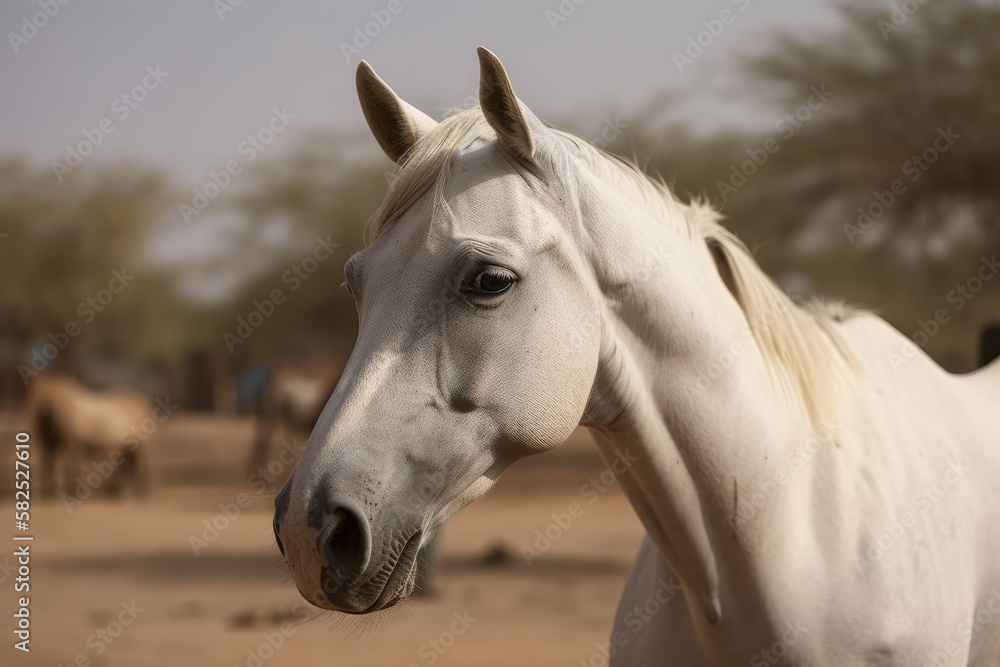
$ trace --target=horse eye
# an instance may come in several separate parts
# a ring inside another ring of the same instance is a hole
[[[508,290],[517,281],[517,277],[511,271],[498,267],[490,267],[478,273],[475,277],[469,284],[467,290],[473,293],[483,295],[497,295],[502,294]]]

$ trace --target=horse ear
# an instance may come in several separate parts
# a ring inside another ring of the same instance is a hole
[[[404,101],[379,77],[367,62],[362,61],[357,68],[356,81],[359,98],[364,115],[375,138],[389,158],[398,163],[417,140],[436,126],[436,121]]]
[[[543,127],[540,122],[515,95],[505,68],[498,58],[485,47],[478,47],[477,52],[480,60],[481,74],[479,98],[482,111],[488,123],[495,132],[502,147],[515,158],[526,164],[533,164],[532,156],[533,150],[533,125],[537,128]]]

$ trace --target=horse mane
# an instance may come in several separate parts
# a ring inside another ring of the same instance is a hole
[[[837,302],[812,301],[799,306],[764,273],[742,241],[721,224],[722,216],[704,199],[686,204],[678,201],[663,181],[653,179],[632,161],[610,154],[567,132],[550,128],[594,176],[656,219],[664,221],[679,220],[686,224],[693,240],[707,243],[726,283],[743,312],[769,371],[793,402],[798,403],[814,426],[834,416],[856,370],[856,363],[833,324],[861,312]],[[412,147],[395,171],[386,196],[368,223],[367,235],[372,242],[433,186],[436,205],[443,202],[443,190],[453,159],[476,138],[495,136],[478,107],[456,113],[442,122]]]

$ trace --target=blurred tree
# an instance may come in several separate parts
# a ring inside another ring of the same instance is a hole
[[[976,0],[956,0],[946,3],[848,3],[840,5],[844,26],[825,38],[782,34],[766,53],[751,59],[749,69],[758,90],[773,91],[775,100],[791,111],[806,103],[813,91],[822,86],[832,95],[824,108],[811,114],[776,156],[765,187],[782,206],[774,208],[771,225],[777,233],[798,230],[805,218],[850,242],[884,249],[892,248],[908,256],[945,253],[950,245],[974,239],[1000,243],[1000,193],[995,186],[1000,180],[1000,129],[995,122],[1000,115],[1000,40],[1000,5]]]
[[[347,351],[356,336],[357,316],[353,300],[343,287],[343,265],[352,254],[364,247],[363,227],[385,193],[387,168],[359,162],[349,154],[359,135],[315,131],[302,136],[290,152],[259,164],[248,187],[231,202],[249,223],[234,241],[235,256],[242,264],[255,266],[249,279],[218,317],[219,331],[234,332],[239,317],[245,318],[255,308],[254,301],[267,298],[275,288],[281,291],[288,299],[276,309],[275,321],[262,324],[244,343],[235,344],[241,354],[254,358]]]
[[[1000,194],[995,185],[1000,179],[1000,91],[995,83],[1000,77],[1000,7],[993,3],[959,0],[947,3],[841,3],[842,24],[826,36],[781,34],[748,59],[740,96],[756,96],[777,107],[773,125],[760,131],[727,132],[701,138],[682,125],[655,131],[636,122],[631,142],[654,156],[650,162],[681,197],[708,196],[727,217],[727,223],[749,244],[764,268],[790,290],[802,294],[833,295],[875,310],[910,336],[943,308],[949,321],[926,343],[926,350],[953,371],[974,366],[973,335],[983,321],[1000,313],[1000,277],[970,300],[948,300],[952,290],[968,282],[986,258],[1000,252]]]
[[[72,361],[83,355],[143,358],[171,353],[179,346],[177,331],[166,325],[178,311],[169,275],[149,270],[144,261],[145,246],[167,203],[166,181],[157,173],[130,165],[80,170],[58,185],[48,169],[35,169],[20,161],[12,160],[0,164],[0,315],[20,337],[21,355],[30,356],[30,350],[42,344],[55,344],[62,349],[52,365],[73,366]]]

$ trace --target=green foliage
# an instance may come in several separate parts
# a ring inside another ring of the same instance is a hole
[[[23,162],[11,160],[0,164],[0,230],[5,236],[0,242],[0,315],[22,334],[15,345],[29,345],[51,333],[63,332],[73,322],[81,329],[61,361],[83,354],[145,356],[166,354],[179,344],[162,324],[176,306],[171,277],[150,269],[143,260],[147,242],[167,203],[165,180],[155,172],[128,165],[105,169],[83,169],[60,184],[48,169],[33,169]],[[87,300],[108,295],[111,282],[118,292],[106,306],[98,302],[99,312]],[[124,283],[114,277],[123,273]]]
[[[995,84],[1000,76],[1000,6],[971,0],[957,0],[946,3],[925,3],[909,15],[887,3],[841,5],[844,26],[825,38],[783,35],[766,54],[750,60],[749,75],[787,109],[804,103],[812,87],[822,84],[835,95],[827,107],[818,111],[780,152],[780,174],[774,174],[774,187],[793,196],[793,208],[814,212],[835,200],[854,222],[856,207],[871,204],[874,190],[886,190],[895,179],[903,180],[907,189],[876,224],[886,228],[871,241],[877,245],[895,244],[903,234],[923,244],[940,233],[953,233],[953,217],[969,214],[978,233],[995,243],[1000,242],[1000,227],[995,223],[1000,195],[994,186],[1000,179],[1000,135],[995,122],[1000,112],[1000,91]],[[932,147],[940,130],[950,127],[959,139],[914,179],[903,167]]]
[[[221,331],[233,331],[238,317],[247,315],[254,307],[253,301],[266,298],[277,288],[288,298],[279,308],[280,313],[260,327],[245,343],[238,346],[240,353],[253,358],[269,358],[307,353],[342,352],[350,349],[357,332],[357,316],[353,300],[342,286],[344,262],[364,246],[363,231],[365,223],[380,201],[386,188],[385,172],[374,165],[360,166],[346,155],[353,138],[336,133],[313,132],[302,137],[289,155],[267,161],[252,172],[253,182],[232,203],[248,222],[243,236],[237,242],[242,263],[249,257],[264,257],[267,261],[227,306],[220,319]],[[317,247],[333,243],[337,248],[330,256],[321,260],[313,273],[308,273],[304,261],[315,254]],[[274,224],[285,230],[285,242],[277,246],[264,240]]]
[[[1000,277],[959,307],[948,295],[975,274],[984,256],[1000,253],[1000,129],[994,120],[1000,117],[1000,7],[975,0],[917,4],[911,16],[889,5],[858,2],[841,5],[842,24],[827,35],[776,35],[762,51],[743,60],[745,85],[734,96],[774,105],[774,122],[760,131],[721,132],[705,138],[678,124],[664,129],[653,123],[672,96],[657,94],[617,141],[621,153],[650,157],[648,164],[682,197],[705,196],[716,203],[768,272],[800,292],[836,296],[876,310],[906,334],[915,334],[943,308],[948,318],[925,349],[952,370],[966,369],[973,363],[975,330],[1000,312]],[[384,194],[389,163],[359,164],[357,146],[369,136],[313,131],[284,154],[270,154],[227,192],[229,210],[245,221],[222,260],[213,260],[213,269],[249,276],[227,302],[200,308],[177,302],[172,279],[198,268],[177,265],[172,276],[150,270],[143,259],[163,215],[176,200],[159,174],[131,166],[81,171],[60,185],[51,174],[14,161],[0,164],[0,250],[0,317],[15,318],[37,333],[57,330],[76,315],[77,304],[105,286],[113,269],[134,268],[140,276],[84,333],[80,350],[96,352],[106,346],[140,356],[175,357],[182,349],[203,348],[226,353],[222,338],[277,288],[288,298],[235,352],[241,357],[259,359],[349,349],[357,330],[354,302],[341,286],[343,262],[363,245],[362,227]],[[337,247],[304,281],[289,278],[317,248],[317,238]],[[906,171],[949,127],[959,137],[922,170]],[[865,229],[859,229],[859,208],[870,210],[897,180],[903,187]],[[830,92],[829,100],[815,98],[819,89]]]
[[[707,196],[725,213],[732,228],[753,248],[765,269],[779,279],[804,278],[811,294],[836,296],[874,309],[909,336],[943,307],[950,319],[927,343],[925,350],[954,371],[970,368],[975,359],[975,334],[983,322],[1000,314],[1000,277],[959,308],[947,295],[974,275],[984,257],[1000,252],[1000,190],[1000,130],[995,121],[1000,115],[1000,41],[1000,7],[972,0],[925,4],[908,16],[890,4],[848,3],[841,5],[842,25],[828,35],[777,35],[768,49],[747,60],[745,91],[757,92],[775,106],[775,125],[759,133],[732,133],[701,140],[682,127],[632,140],[640,146],[669,146],[668,153],[652,163],[681,196]],[[948,131],[959,136],[943,152],[935,147],[935,139]],[[748,162],[769,141],[773,143],[761,165]],[[821,87],[833,96],[816,105],[815,91]],[[790,124],[785,115],[798,111],[802,115]]]

